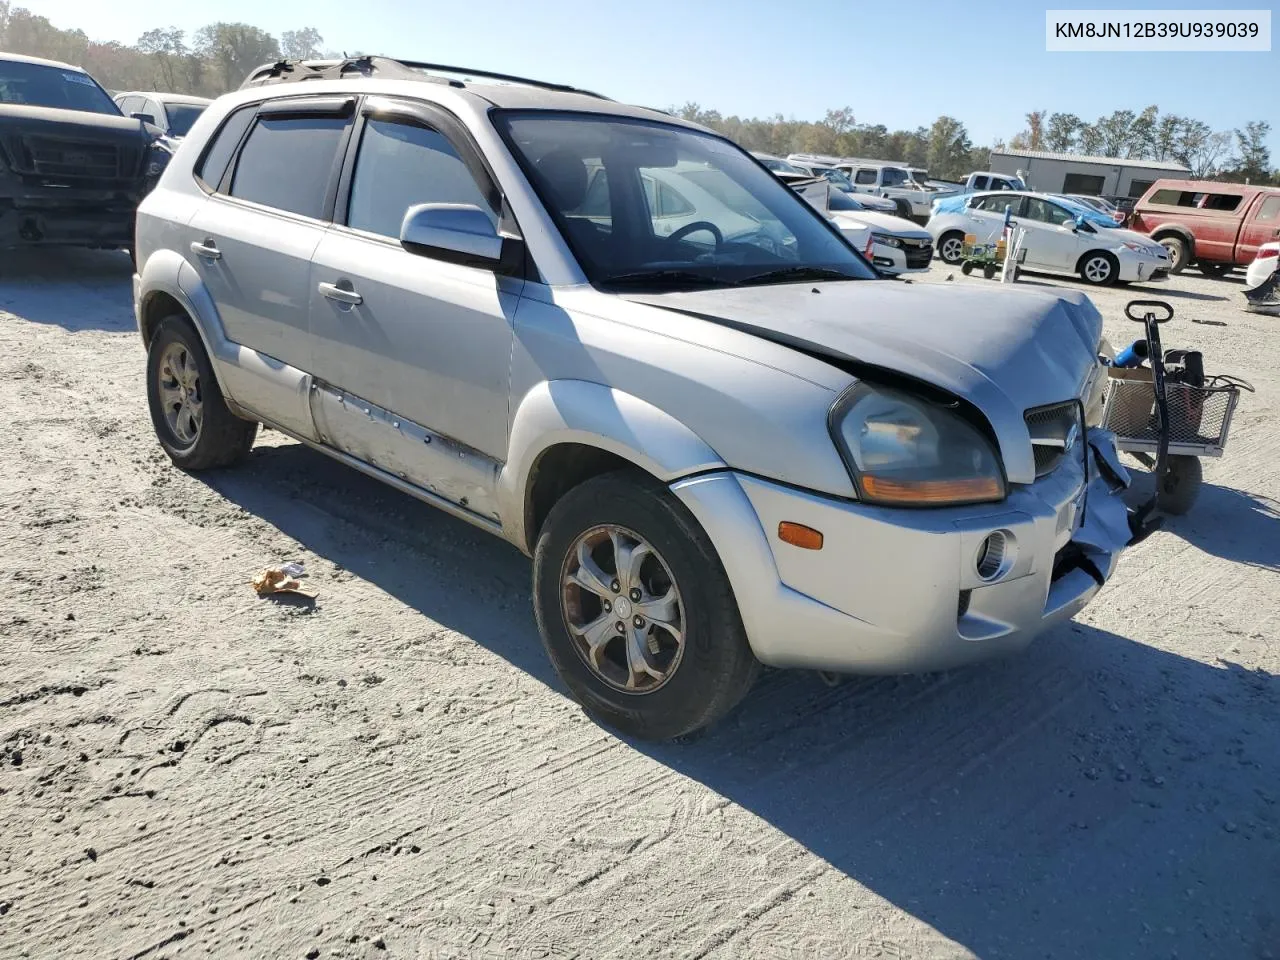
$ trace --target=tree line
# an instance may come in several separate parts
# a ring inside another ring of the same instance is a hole
[[[83,67],[109,89],[151,89],[213,97],[237,88],[254,66],[282,58],[336,57],[342,55],[325,49],[320,33],[311,26],[282,32],[279,38],[246,23],[211,23],[190,35],[175,27],[149,29],[132,45],[91,40],[82,30],[57,29],[47,18],[0,0],[0,50],[70,62]],[[1153,104],[1141,110],[1121,109],[1090,122],[1073,114],[1038,110],[1025,114],[1025,127],[1008,139],[1008,148],[1177,161],[1187,166],[1195,177],[1280,183],[1280,172],[1272,168],[1267,142],[1271,127],[1267,121],[1251,121],[1238,130],[1216,131],[1205,121],[1161,112]],[[990,151],[1007,147],[1002,139],[989,146],[975,146],[961,120],[940,115],[931,126],[905,130],[857,121],[851,107],[828,111],[821,121],[806,121],[783,117],[739,118],[689,102],[668,112],[716,129],[749,150],[778,154],[807,153],[897,161],[928,169],[935,178],[954,179],[989,166]]]

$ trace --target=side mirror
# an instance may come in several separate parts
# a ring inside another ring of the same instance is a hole
[[[131,113],[131,118],[142,121],[153,126],[160,126],[153,115],[141,113]]]
[[[409,207],[403,219],[399,239],[403,247],[411,252],[436,259],[473,266],[495,268],[502,258],[503,241],[491,219],[478,206],[466,204],[428,203]]]

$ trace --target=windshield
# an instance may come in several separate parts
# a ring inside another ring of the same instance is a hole
[[[747,154],[723,139],[663,123],[586,114],[510,111],[494,115],[499,128],[590,281],[597,286],[671,289],[824,279],[873,279],[874,272],[830,224],[778,179],[762,169]]]
[[[164,107],[168,120],[168,132],[171,137],[183,137],[187,135],[197,118],[201,115],[205,108],[203,104],[195,104],[168,102]]]
[[[120,111],[109,95],[88,74],[40,64],[0,60],[0,102],[114,115],[120,115]]]

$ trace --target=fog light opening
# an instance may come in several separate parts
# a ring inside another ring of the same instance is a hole
[[[1012,561],[1012,540],[1005,531],[995,531],[984,539],[978,549],[975,561],[975,566],[978,577],[985,582],[994,581],[1007,573]]]

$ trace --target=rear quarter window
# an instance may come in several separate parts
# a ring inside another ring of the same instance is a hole
[[[254,117],[256,106],[250,106],[236,111],[229,115],[211,139],[196,169],[196,177],[211,191],[217,191],[227,170],[228,165],[236,148]]]

